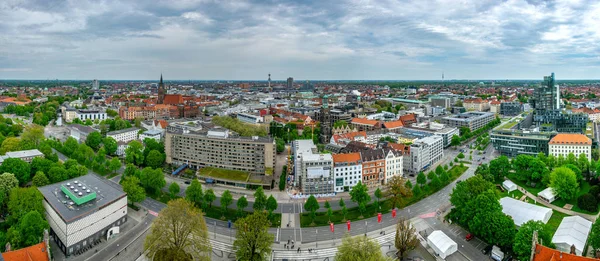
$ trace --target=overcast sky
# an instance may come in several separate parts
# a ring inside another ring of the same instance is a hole
[[[290,76],[296,79],[388,79],[393,80],[440,79],[443,72],[446,79],[538,79],[555,71],[557,79],[600,79],[600,2],[567,0],[563,2],[545,1],[494,0],[386,1],[301,0],[279,1],[173,0],[90,1],[82,0],[0,0],[0,79],[158,79],[161,72],[170,80],[202,79],[263,80],[270,71],[274,80],[282,80]]]

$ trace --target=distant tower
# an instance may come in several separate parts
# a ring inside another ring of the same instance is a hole
[[[163,104],[164,102],[165,91],[164,86],[162,74],[161,75],[158,90],[158,104]]]
[[[94,79],[92,83],[92,89],[94,90],[98,90],[99,88],[99,81],[96,79]]]
[[[271,75],[269,72],[268,77],[268,88],[270,91],[271,87]]]
[[[442,73],[442,83],[444,80],[444,73]]]
[[[288,89],[292,89],[293,87],[293,81],[294,81],[293,77],[289,77],[287,80],[287,87]]]

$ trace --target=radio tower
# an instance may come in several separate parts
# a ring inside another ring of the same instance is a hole
[[[268,88],[270,92],[271,90],[271,75],[269,72],[268,77]]]

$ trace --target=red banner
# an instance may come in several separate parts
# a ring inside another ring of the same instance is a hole
[[[392,212],[392,217],[395,218],[396,216],[396,209],[393,209]]]
[[[349,232],[351,228],[351,224],[349,219],[347,222],[347,228]]]
[[[377,214],[378,223],[381,223],[382,219],[382,214],[380,213]]]
[[[334,230],[334,224],[332,223],[330,223],[330,230],[333,234]]]

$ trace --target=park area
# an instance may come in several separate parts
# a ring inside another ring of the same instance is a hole
[[[248,173],[242,171],[223,169],[211,167],[205,167],[200,169],[199,174],[200,176],[213,178],[216,179],[235,181],[247,182],[249,177]]]

